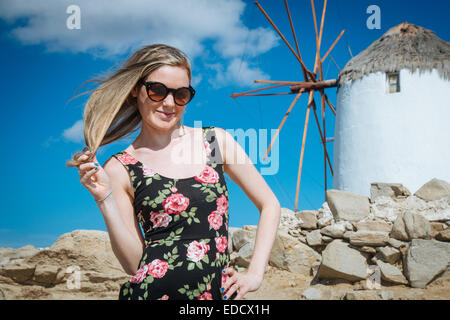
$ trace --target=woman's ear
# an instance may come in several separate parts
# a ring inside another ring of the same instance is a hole
[[[138,97],[137,96],[137,86],[135,86],[131,91],[131,96],[134,98]]]

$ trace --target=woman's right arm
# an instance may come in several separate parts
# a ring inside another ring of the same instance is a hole
[[[127,274],[133,275],[136,273],[144,248],[144,240],[137,220],[134,214],[134,209],[132,203],[132,199],[126,191],[126,179],[129,179],[128,174],[125,169],[119,161],[112,157],[105,163],[103,169],[100,165],[94,166],[97,161],[95,155],[91,162],[86,162],[80,166],[80,177],[84,172],[84,177],[82,183],[94,197],[94,199],[100,199],[109,192],[106,190],[112,190],[112,194],[104,200],[96,203],[98,206],[103,216],[110,240],[112,249],[119,262]],[[93,169],[98,166],[98,170]]]
[[[123,178],[129,179],[128,174],[116,158],[112,158],[104,164],[104,169],[109,177],[114,177],[111,181],[112,195],[97,204],[103,216],[108,232],[113,252],[119,261],[126,273],[133,275],[136,273],[144,248],[144,240],[137,220],[134,213],[134,209],[132,204],[133,200],[129,195],[123,182]]]

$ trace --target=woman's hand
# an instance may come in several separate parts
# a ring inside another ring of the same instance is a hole
[[[249,292],[256,291],[260,286],[262,282],[263,277],[247,272],[243,273],[239,273],[232,268],[228,267],[223,270],[223,276],[228,278],[223,285],[222,291],[224,295],[224,299],[229,299],[236,291],[237,294],[234,300],[240,300],[243,296]]]
[[[91,193],[96,200],[102,199],[103,197],[107,195],[111,188],[109,176],[97,162],[96,155],[89,151],[85,151],[78,158],[78,160],[85,162],[77,167],[79,171],[81,184]],[[90,161],[89,159],[92,157]]]

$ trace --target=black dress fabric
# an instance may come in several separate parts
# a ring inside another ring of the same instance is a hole
[[[207,163],[202,172],[195,176],[178,179],[168,178],[154,171],[125,151],[121,151],[114,155],[128,170],[134,190],[134,212],[144,232],[145,238],[145,246],[136,274],[120,286],[119,300],[137,300],[172,299],[181,300],[190,299],[207,300],[224,298],[221,290],[222,284],[226,279],[221,271],[229,265],[228,236],[228,191],[223,170],[223,164],[215,133],[214,127],[202,127],[202,135],[207,158]]]

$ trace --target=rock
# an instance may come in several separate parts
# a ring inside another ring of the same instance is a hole
[[[317,262],[322,260],[320,254],[315,251],[307,245],[297,241],[296,239],[287,235],[280,235],[280,240],[284,249],[284,254],[283,269],[292,272],[305,275],[310,275],[312,266]]]
[[[448,228],[442,231],[437,234],[436,239],[442,241],[450,241],[450,228]]]
[[[400,250],[397,249],[392,247],[387,246],[385,247],[384,247],[379,250],[380,256],[383,261],[388,263],[393,264],[399,260],[401,256]]]
[[[395,284],[408,284],[407,280],[399,269],[392,265],[388,263],[383,262],[377,259],[376,263],[380,269],[381,277],[382,280]]]
[[[329,236],[333,238],[342,238],[344,234],[346,231],[345,223],[339,222],[334,224],[333,224],[320,229],[320,233],[323,235],[325,235]]]
[[[450,220],[450,204],[448,196],[439,200],[425,201],[415,196],[410,196],[405,199],[400,199],[394,200],[388,197],[381,196],[375,200],[375,202],[371,204],[371,212],[368,216],[384,219],[393,222],[396,220],[398,215],[405,212],[420,214],[429,221],[442,221],[444,222]]]
[[[14,281],[20,284],[26,284],[33,277],[35,269],[35,265],[25,264],[27,263],[22,263],[20,264],[10,264],[6,266],[0,268],[0,275],[5,277],[10,278]]]
[[[237,251],[237,255],[235,259],[235,265],[240,267],[244,267],[246,268],[248,267],[251,260],[251,258],[253,254],[254,244],[254,240],[250,240],[252,241],[246,243]]]
[[[450,243],[433,240],[412,239],[406,257],[404,266],[405,274],[408,279],[411,286],[415,288],[425,288],[425,286],[447,270],[450,260]]]
[[[393,292],[389,290],[390,291],[386,290],[383,290],[378,293],[379,295],[382,299],[383,300],[393,300],[394,298]]]
[[[359,231],[373,231],[386,232],[390,233],[392,229],[392,225],[384,221],[380,220],[367,220],[363,221],[355,222],[354,225],[358,232]]]
[[[234,231],[232,235],[232,239],[233,247],[235,251],[239,251],[244,245],[255,240],[256,235],[255,231],[246,230],[242,229],[239,229]]]
[[[302,223],[302,221],[296,217],[295,213],[291,210],[286,208],[281,208],[281,212],[279,228],[281,230],[287,232],[290,230],[301,230],[300,223]]]
[[[387,242],[389,239],[388,233],[384,232],[370,231],[358,231],[352,233],[349,240],[350,240],[350,244],[357,246],[384,246]]]
[[[371,195],[371,201],[372,201],[381,196],[383,196],[393,198],[403,198],[407,197],[411,195],[410,191],[400,183],[371,183],[370,193]]]
[[[334,240],[335,239],[329,236],[323,235],[321,236],[323,243],[328,243]]]
[[[40,250],[31,245],[27,245],[25,246],[17,249],[9,248],[0,248],[0,266],[3,266],[14,263],[19,263],[23,261],[24,259],[29,257],[39,251]]]
[[[230,253],[234,251],[233,240],[232,241],[233,234],[236,230],[240,230],[240,228],[234,227],[229,227],[228,230],[228,250]]]
[[[352,290],[352,291],[347,292],[344,297],[345,300],[379,300],[382,298],[375,292],[377,291],[369,290],[360,290],[356,291]]]
[[[434,238],[438,235],[437,234],[447,228],[446,224],[445,223],[437,222],[430,222],[431,237]]]
[[[34,278],[33,280],[45,286],[49,286],[55,284],[56,282],[57,275],[61,268],[57,267],[59,266],[44,264],[46,263],[41,263],[36,265],[34,274]]]
[[[322,237],[320,230],[318,230],[320,229],[309,232],[308,235],[306,236],[307,244],[310,246],[316,246],[321,245],[323,244]]]
[[[6,299],[117,299],[120,285],[132,277],[125,273],[112,250],[107,232],[92,230],[75,230],[75,231],[61,235],[51,247],[37,251],[32,255],[27,257],[18,265],[12,264],[0,267],[0,284]],[[69,288],[66,283],[73,274],[65,272],[72,266],[77,267],[80,273],[80,289]],[[92,275],[91,279],[84,275]],[[16,284],[25,285],[23,287]]]
[[[348,244],[339,239],[330,242],[322,253],[322,261],[317,274],[317,278],[329,279],[333,279],[337,278],[352,281],[356,281],[366,279],[367,275],[367,265],[366,258],[357,250],[350,248]]]
[[[375,254],[376,252],[375,248],[367,246],[363,246],[357,249],[359,250],[359,251],[371,254]]]
[[[302,292],[302,297],[303,297],[308,300],[321,300],[322,298],[322,294],[320,290],[319,289],[310,287],[311,288],[309,288]]]
[[[414,196],[418,197],[426,201],[438,200],[445,197],[450,197],[450,185],[448,182],[434,178],[428,182],[423,185],[419,190],[417,190]]]
[[[300,224],[301,229],[302,228],[309,229],[313,229],[317,228],[317,218],[318,212],[314,210],[307,210],[295,213],[295,216],[302,221]]]
[[[348,241],[349,241],[350,238],[353,233],[356,233],[352,231],[347,231],[343,234],[342,238]]]
[[[412,213],[406,212],[399,215],[395,221],[391,232],[390,237],[400,240],[408,241],[412,239],[421,238],[427,239],[431,238],[431,232],[430,223],[423,216]]]
[[[322,206],[318,211],[318,219],[317,224],[319,228],[322,228],[326,226],[330,225],[335,222],[334,221],[333,215],[327,203],[328,202],[324,202]]]
[[[326,200],[336,221],[341,220],[353,221],[357,221],[362,219],[368,216],[370,212],[370,208],[369,201],[368,197],[359,195],[354,193],[344,191],[331,189],[326,191]]]
[[[407,242],[400,241],[396,239],[392,238],[389,238],[388,243],[388,244],[397,249],[401,248],[399,247],[403,247],[407,246]]]

